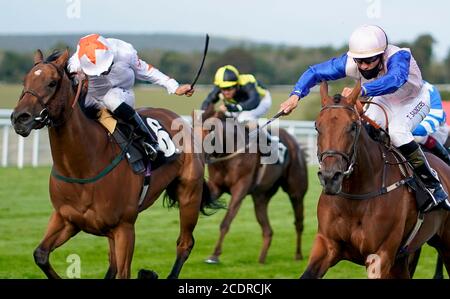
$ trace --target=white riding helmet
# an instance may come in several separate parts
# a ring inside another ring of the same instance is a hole
[[[366,58],[375,56],[384,53],[387,47],[387,37],[384,31],[380,27],[373,25],[363,25],[355,30],[350,36],[349,45],[349,50],[347,53],[348,56],[352,58]]]
[[[104,72],[108,70],[111,65],[113,61],[114,56],[112,51],[106,39],[98,34],[91,34],[81,38],[78,44],[77,49],[78,56],[80,63],[81,68],[85,74],[93,76],[97,76]]]

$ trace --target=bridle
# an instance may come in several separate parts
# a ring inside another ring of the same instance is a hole
[[[48,108],[49,104],[54,99],[60,88],[62,80],[63,80],[65,73],[64,69],[58,68],[54,63],[50,62],[37,62],[34,66],[41,64],[41,63],[45,64],[50,65],[56,70],[59,75],[59,79],[56,81],[56,85],[54,91],[51,95],[47,96],[40,96],[37,92],[32,89],[23,90],[19,100],[20,102],[27,93],[35,97],[40,105],[41,105],[42,109],[39,113],[40,114],[33,119],[44,126],[50,127],[54,127],[63,124],[64,120],[58,123],[51,119]],[[82,80],[78,80],[78,86],[77,90],[76,95],[73,102],[72,107],[73,108],[79,97],[81,92],[81,88],[83,83]],[[47,101],[43,100],[47,99]]]
[[[329,109],[345,109],[349,110],[354,113],[358,116],[358,121],[355,123],[357,124],[355,137],[352,144],[351,151],[349,154],[341,151],[331,149],[318,153],[318,160],[321,167],[323,160],[327,158],[327,157],[340,156],[345,160],[348,166],[344,172],[344,176],[349,176],[353,171],[354,165],[356,161],[356,146],[360,135],[362,124],[360,116],[356,109],[352,106],[343,105],[339,105],[335,104],[336,105],[328,105],[323,107],[320,112]]]

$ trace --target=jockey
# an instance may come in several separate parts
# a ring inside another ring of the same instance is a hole
[[[141,136],[145,138],[144,147],[151,160],[155,160],[160,150],[156,136],[147,127],[142,119],[134,109],[135,99],[133,88],[136,79],[155,83],[166,88],[169,94],[183,95],[190,96],[194,93],[190,85],[181,85],[174,79],[169,77],[154,67],[139,58],[136,51],[132,45],[121,40],[112,38],[105,38],[97,34],[91,34],[80,38],[76,53],[69,59],[68,66],[69,73],[81,72],[88,76],[88,91],[85,102],[87,106],[94,106],[100,109],[105,108],[112,112],[115,116],[125,122],[133,125]]]
[[[214,87],[202,104],[200,109],[205,110],[209,104],[213,104],[221,100],[224,102],[219,106],[219,110],[226,113],[226,115],[234,117],[238,122],[246,125],[251,129],[256,129],[258,119],[268,112],[272,103],[270,92],[251,74],[240,74],[238,70],[232,65],[226,65],[219,68],[216,72],[214,79]],[[278,144],[281,153],[283,145],[279,142],[278,136],[273,136],[264,128],[261,133],[266,136],[270,143]],[[284,152],[278,158],[279,163],[283,164]]]
[[[409,49],[389,44],[387,36],[380,27],[372,25],[365,25],[356,29],[352,34],[349,41],[349,51],[340,56],[310,67],[299,79],[287,100],[281,104],[280,110],[287,114],[297,107],[299,100],[308,95],[311,88],[322,81],[335,80],[347,77],[362,81],[361,97],[373,97],[372,101],[381,105],[385,108],[389,119],[389,132],[392,142],[410,162],[417,176],[421,178],[432,200],[430,205],[426,207],[425,211],[438,207],[450,210],[450,205],[447,194],[441,184],[435,170],[431,168],[423,152],[415,140],[411,132],[425,117],[430,109],[430,95],[427,88],[423,83],[420,70]],[[370,105],[365,114],[384,127],[386,128],[384,114],[376,105]],[[346,88],[343,93],[344,97],[350,93],[350,89]]]
[[[429,92],[431,105],[429,114],[424,119],[414,130],[412,133],[416,141],[445,162],[450,166],[450,156],[447,150],[443,145],[446,141],[448,137],[449,129],[446,123],[446,112],[443,110],[441,97],[439,91],[436,87],[425,81],[423,82]]]

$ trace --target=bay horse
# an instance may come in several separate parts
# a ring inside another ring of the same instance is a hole
[[[415,225],[418,218],[418,212],[415,195],[408,186],[400,183],[403,178],[399,166],[389,164],[396,161],[392,151],[370,137],[363,124],[357,103],[361,88],[359,81],[352,93],[346,98],[339,95],[329,97],[327,83],[323,82],[320,89],[322,109],[316,119],[318,154],[320,165],[318,174],[323,190],[320,196],[317,209],[318,229],[313,245],[307,267],[301,278],[321,278],[326,274],[327,270],[341,260],[348,260],[366,267],[369,278],[410,278],[408,259],[426,242],[437,249],[449,273],[450,269],[450,213],[443,210],[434,210],[425,214],[422,226],[404,254],[399,254]],[[426,154],[429,161],[438,174],[447,192],[450,186],[450,169],[443,161],[432,155]],[[386,193],[378,192],[385,182],[388,187],[397,186]],[[363,198],[355,199],[355,195]]]
[[[75,91],[66,70],[69,54],[67,50],[59,55],[52,55],[44,60],[41,50],[37,50],[34,57],[34,65],[25,77],[23,92],[11,116],[12,123],[16,132],[25,137],[29,135],[32,129],[40,129],[47,125],[49,133],[54,172],[67,178],[98,178],[87,183],[69,182],[50,176],[49,188],[51,200],[54,209],[44,237],[34,252],[34,260],[48,278],[60,278],[49,263],[50,253],[81,231],[100,236],[107,236],[109,243],[109,268],[104,278],[129,278],[135,242],[135,224],[138,214],[152,205],[165,189],[172,204],[178,203],[180,211],[180,232],[176,245],[176,258],[168,278],[177,278],[194,245],[193,231],[196,225],[200,210],[215,205],[210,197],[204,178],[204,162],[203,157],[190,151],[183,151],[176,160],[162,166],[152,172],[150,188],[141,205],[137,205],[144,179],[143,175],[135,174],[125,159],[117,160],[121,153],[121,149],[102,125],[86,116],[78,105],[73,105],[76,98]],[[171,136],[179,132],[179,129],[171,129],[171,123],[180,117],[171,111],[163,109],[142,109],[140,113],[158,120]],[[191,125],[181,128],[185,130],[188,138],[183,140],[185,146],[190,145],[192,133]],[[112,160],[120,162],[111,170]],[[139,275],[148,273],[141,270]],[[109,166],[110,172],[104,172]]]
[[[255,153],[248,152],[238,153],[241,149],[234,143],[234,153],[230,154],[212,153],[207,156],[208,172],[209,176],[208,185],[213,199],[218,199],[224,192],[231,195],[227,211],[220,225],[220,234],[213,253],[204,262],[212,264],[219,263],[219,257],[222,252],[222,248],[225,237],[246,195],[251,195],[257,220],[262,230],[263,241],[258,261],[264,264],[272,239],[273,231],[270,225],[268,214],[268,203],[281,186],[289,197],[294,213],[294,223],[296,232],[295,259],[303,259],[301,248],[304,216],[304,197],[308,187],[307,165],[304,153],[294,138],[284,130],[279,129],[279,138],[287,148],[287,153],[285,161],[282,165],[278,164],[271,164],[261,165],[261,156],[259,152]],[[221,139],[223,147],[227,147],[227,142],[238,139],[245,140],[248,144],[248,128],[241,131],[228,128],[224,113],[214,111],[214,104],[210,104],[202,116],[203,121],[214,118],[222,123],[222,129],[216,137]],[[245,132],[244,136],[238,137],[238,132]],[[233,121],[231,125],[244,126]],[[204,135],[211,131],[204,130]],[[213,132],[218,132],[215,128]]]

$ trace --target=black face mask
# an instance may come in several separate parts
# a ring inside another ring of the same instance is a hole
[[[377,66],[370,70],[363,70],[358,68],[359,71],[364,78],[368,80],[375,78],[379,73],[381,69],[381,61],[380,61]]]

